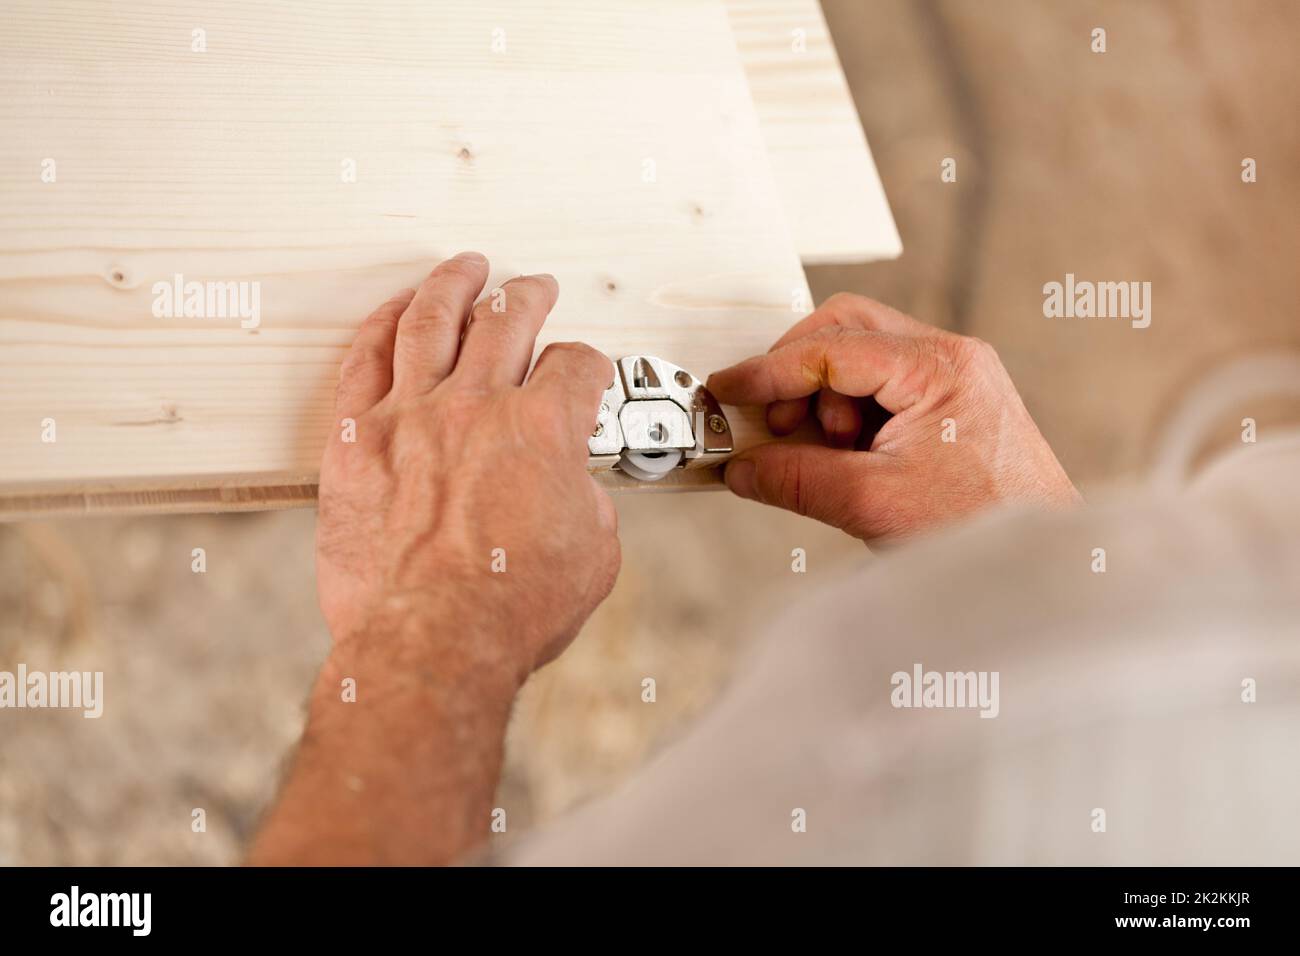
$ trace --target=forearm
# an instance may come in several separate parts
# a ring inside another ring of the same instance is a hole
[[[519,677],[480,652],[491,643],[482,630],[500,626],[444,614],[431,626],[406,621],[375,626],[337,643],[325,663],[312,693],[307,728],[281,796],[255,843],[249,862],[260,865],[315,864],[395,864],[430,865],[452,863],[486,836],[502,759],[504,734]],[[344,689],[348,678],[355,682],[355,701]]]

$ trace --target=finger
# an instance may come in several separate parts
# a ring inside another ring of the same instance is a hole
[[[724,470],[724,479],[729,488],[738,496],[788,510],[846,530],[855,529],[856,516],[862,511],[862,489],[865,477],[872,466],[870,453],[833,449],[818,445],[775,442],[754,447],[730,460]]]
[[[816,332],[828,326],[837,326],[849,329],[877,331],[904,336],[939,336],[950,334],[943,330],[921,322],[885,304],[864,296],[841,292],[833,295],[814,311],[791,327],[774,345],[773,349]]]
[[[838,448],[853,448],[862,427],[862,417],[859,407],[858,400],[829,390],[823,390],[817,394],[817,416],[829,445]]]
[[[409,305],[417,290],[408,289],[400,292],[373,312],[362,324],[341,367],[336,394],[336,409],[341,417],[357,417],[372,407],[387,394],[392,384],[395,334],[400,316]]]
[[[470,322],[460,349],[460,356],[456,366],[456,378],[484,385],[501,386],[522,384],[532,356],[537,335],[558,298],[559,287],[554,277],[546,274],[513,278],[474,306]]]
[[[707,386],[718,400],[727,404],[752,405],[805,397],[825,388],[853,397],[874,396],[881,405],[894,414],[916,403],[930,386],[937,367],[937,350],[933,339],[903,337],[883,332],[846,329],[830,325],[813,334],[788,343],[764,355],[753,357],[709,377]]]
[[[900,336],[934,337],[949,334],[942,330],[922,323],[889,306],[867,297],[845,293],[837,293],[829,298],[818,308],[793,326],[776,341],[769,352],[828,327],[886,332]],[[767,419],[769,429],[776,435],[790,434],[797,429],[807,415],[809,404],[807,399],[777,401],[768,408]]]
[[[525,387],[553,405],[557,412],[584,440],[589,437],[597,421],[601,399],[605,391],[614,381],[614,365],[608,357],[584,343],[566,342],[549,344],[539,357]]]
[[[488,262],[480,253],[467,252],[440,263],[422,283],[398,323],[395,344],[393,379],[393,391],[399,398],[427,392],[448,376],[455,365],[465,321],[488,276]]]
[[[769,430],[774,434],[780,436],[787,435],[795,431],[803,422],[807,416],[811,401],[807,396],[802,398],[773,402],[768,406],[766,417]]]

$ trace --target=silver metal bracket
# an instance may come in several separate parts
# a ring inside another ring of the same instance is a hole
[[[588,443],[591,468],[614,468],[646,482],[658,480],[676,468],[707,464],[720,460],[733,450],[730,426],[719,404],[699,380],[683,369],[658,357],[633,355],[617,360],[614,380],[603,396],[597,423]]]

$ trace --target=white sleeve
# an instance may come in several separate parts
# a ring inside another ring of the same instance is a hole
[[[1269,454],[1263,444],[1177,498],[1140,494],[1068,514],[994,514],[879,560],[778,621],[718,706],[682,741],[662,754],[620,790],[521,841],[501,862],[519,864],[1293,864],[1300,861],[1300,823],[1293,814],[1300,783],[1296,738],[1300,703],[1300,454]],[[926,673],[985,676],[984,706],[898,706],[901,678]],[[1097,570],[1097,549],[1104,549],[1105,571]]]

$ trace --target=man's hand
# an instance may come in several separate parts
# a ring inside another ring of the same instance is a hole
[[[455,643],[506,669],[517,682],[562,651],[614,583],[620,561],[613,504],[586,472],[587,446],[603,392],[614,379],[610,359],[583,344],[555,344],[543,351],[527,384],[523,384],[538,333],[559,292],[550,275],[518,277],[474,307],[489,272],[484,257],[465,253],[438,266],[418,289],[397,295],[364,322],[339,375],[336,427],[322,463],[317,542],[318,591],[324,616],[336,641],[365,640],[377,623],[399,618],[424,624],[429,645]],[[484,625],[480,630],[458,632],[438,627],[450,616]]]
[[[808,515],[867,540],[922,532],[1003,501],[1021,501],[1051,506],[1072,505],[1081,499],[1030,416],[992,347],[981,341],[935,329],[868,298],[840,293],[794,326],[767,353],[710,376],[708,387],[724,404],[768,404],[768,426],[777,435],[789,435],[805,420],[813,403],[828,446],[771,442],[736,456],[726,467],[725,481],[736,494]],[[869,420],[882,409],[892,416],[875,432]]]
[[[537,334],[558,295],[551,276],[517,277],[475,306],[488,274],[488,262],[478,254],[463,254],[438,266],[421,285],[386,302],[363,323],[339,377],[336,427],[322,463],[317,542],[317,577],[321,607],[335,642],[313,692],[306,731],[291,771],[250,855],[254,863],[432,864],[456,861],[488,835],[511,701],[527,674],[562,651],[614,583],[620,561],[613,504],[586,472],[587,442],[614,371],[609,359],[583,344],[553,345],[544,350],[524,385]]]

